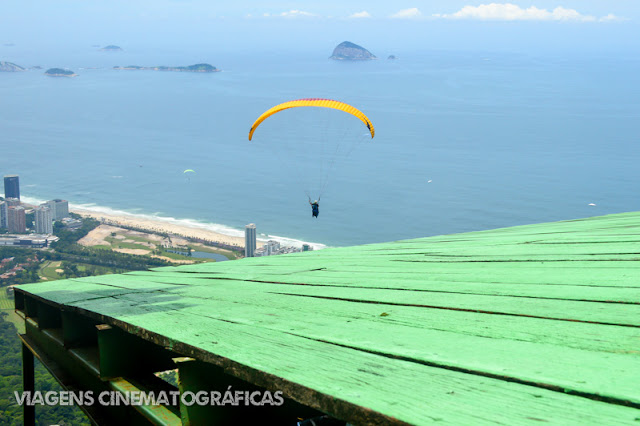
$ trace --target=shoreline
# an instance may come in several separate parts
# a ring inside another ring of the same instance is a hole
[[[98,220],[102,218],[115,224],[119,223],[126,226],[148,230],[154,232],[165,233],[207,240],[218,243],[232,245],[244,248],[244,229],[236,229],[222,224],[202,222],[194,219],[152,215],[143,213],[132,213],[122,210],[113,209],[108,207],[90,204],[79,204],[69,202],[69,211],[84,216],[92,217]],[[292,246],[301,248],[303,244],[309,244],[315,251],[328,247],[323,244],[263,233],[258,233],[256,246],[260,247],[269,240],[274,240],[285,246]],[[36,206],[43,203],[43,199],[23,195],[21,202]]]
[[[178,236],[208,240],[218,243],[244,248],[245,242],[243,237],[232,236],[209,230],[190,226],[172,223],[167,220],[163,220],[159,218],[155,220],[142,217],[131,214],[99,212],[81,208],[70,206],[69,211],[80,215],[84,217],[90,217],[113,226],[119,225],[147,230],[153,233],[165,233]],[[266,240],[258,240],[258,242],[264,244]]]

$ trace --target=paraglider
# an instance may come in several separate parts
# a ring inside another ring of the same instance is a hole
[[[289,139],[299,143],[299,137],[309,142],[319,139],[318,145],[322,145],[322,151],[310,154],[314,144],[302,145],[302,149],[310,156],[302,169],[301,177],[309,176],[315,180],[320,180],[317,200],[313,201],[307,190],[305,188],[312,210],[312,217],[317,218],[319,213],[319,201],[326,186],[328,177],[336,161],[336,157],[340,155],[339,150],[342,144],[347,145],[351,143],[352,147],[345,147],[346,152],[345,156],[350,154],[354,147],[355,143],[370,135],[372,139],[375,135],[375,130],[371,121],[363,112],[348,104],[337,100],[316,98],[306,98],[285,102],[272,107],[260,115],[253,123],[247,137],[251,141],[256,130],[266,119],[287,109],[303,107],[316,107],[336,110],[345,112],[359,119],[367,127],[368,132],[363,135],[360,129],[357,133],[357,137],[347,138],[347,131],[353,132],[355,126],[347,125],[342,137],[333,137],[318,133],[315,129],[322,128],[323,123],[319,116],[312,114],[312,120],[310,125],[304,124],[302,120],[296,120],[292,121],[299,132],[304,132],[292,139],[289,135]],[[327,168],[320,173],[312,173],[307,170],[324,160],[327,162]],[[332,143],[336,145],[331,148],[324,145]],[[333,118],[326,123],[336,122]],[[290,164],[286,163],[287,169],[291,169]],[[283,135],[281,139],[287,139],[287,135]],[[275,140],[280,140],[279,133]],[[313,185],[318,184],[314,181]]]
[[[312,202],[310,196],[309,199],[309,204],[311,205],[312,211],[312,217],[313,217],[317,218],[319,214],[319,203],[320,199],[316,200]]]
[[[192,169],[187,169],[185,170],[184,170],[183,174],[187,176],[188,180],[189,182],[190,180],[190,174],[188,173],[195,173],[193,174],[197,173]]]
[[[320,107],[341,110],[353,115],[361,120],[368,128],[372,138],[374,137],[375,131],[372,123],[366,115],[354,107],[345,103],[336,100],[315,98],[305,98],[307,99],[302,99],[285,102],[275,106],[264,112],[252,125],[249,134],[249,140],[252,140],[253,133],[262,122],[269,117],[279,112],[290,108],[301,107]]]

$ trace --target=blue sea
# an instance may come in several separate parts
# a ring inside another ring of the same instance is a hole
[[[597,53],[544,53],[439,51],[393,52],[399,59],[349,63],[328,60],[331,51],[217,52],[213,49],[128,49],[123,52],[101,52],[92,47],[40,52],[17,46],[0,48],[0,60],[44,68],[21,73],[0,73],[0,174],[20,174],[21,193],[26,200],[66,199],[73,205],[105,211],[121,211],[202,226],[240,236],[245,225],[254,222],[263,238],[267,236],[329,246],[346,246],[586,217],[640,209],[640,59],[634,55]],[[285,111],[263,122],[249,143],[247,136],[251,124],[263,111],[281,102],[300,98],[330,98],[347,102],[364,112],[375,125],[375,138],[366,137],[367,129],[360,121],[346,114],[312,108]],[[115,65],[188,65],[205,61],[223,70],[213,74],[112,70]],[[42,73],[49,67],[68,67],[80,75],[75,78],[51,78]],[[321,195],[320,216],[312,219],[308,199]]]

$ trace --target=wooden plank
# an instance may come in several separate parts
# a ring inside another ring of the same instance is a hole
[[[345,300],[394,305],[439,308],[491,313],[588,322],[607,324],[635,326],[640,327],[640,304],[632,303],[599,303],[592,301],[584,301],[528,297],[515,297],[498,295],[466,294],[454,291],[442,292],[379,289],[366,287],[336,287],[335,281],[332,286],[284,285],[280,283],[261,282],[260,289],[274,293]],[[225,280],[211,279],[202,282],[192,278],[184,281],[202,286],[214,285]],[[152,282],[164,283],[172,281],[176,278],[157,277]],[[133,281],[149,283],[140,277],[135,277]],[[630,292],[629,297],[635,296]]]
[[[520,423],[542,421],[558,424],[601,424],[605,422],[630,422],[638,416],[639,410],[535,387],[386,357],[261,327],[227,321],[205,321],[202,315],[156,303],[144,305],[139,299],[128,303],[111,299],[101,305],[102,313],[135,325],[137,332],[156,333],[166,340],[164,344],[176,350],[193,350],[198,358],[226,367],[239,377],[270,389],[280,389],[300,402],[326,411],[323,401],[333,400],[331,414],[355,422],[373,423],[373,420],[389,422],[395,420],[412,424],[429,424],[435,421],[452,424]]]
[[[242,299],[232,292],[225,297],[217,289],[208,297],[200,292],[196,295],[182,297],[180,312],[201,316],[203,323],[201,327],[207,329],[210,321],[226,321],[267,328],[316,340],[428,364],[456,368],[521,381],[548,385],[640,404],[640,394],[637,384],[640,361],[640,330],[628,334],[626,340],[620,341],[619,327],[603,326],[597,327],[574,324],[565,333],[569,343],[562,340],[562,335],[553,329],[555,322],[535,320],[522,321],[521,327],[510,333],[501,330],[500,321],[494,321],[493,328],[481,327],[485,332],[481,335],[459,331],[452,325],[446,332],[439,328],[442,324],[429,328],[428,318],[420,312],[413,312],[414,318],[407,314],[407,310],[391,310],[381,317],[381,307],[353,303],[316,300],[294,303],[273,295],[244,293]],[[150,310],[170,311],[175,305],[165,294],[147,295],[133,294],[117,298],[136,306],[146,306]],[[458,315],[455,321],[459,323],[469,322],[471,315]],[[610,346],[590,344],[593,339],[609,340]],[[92,301],[78,305],[91,310]],[[545,333],[555,331],[553,340],[546,338]],[[587,338],[581,337],[585,332],[589,333]],[[618,339],[611,339],[612,333]]]

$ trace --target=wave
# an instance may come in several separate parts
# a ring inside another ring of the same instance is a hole
[[[69,207],[72,212],[75,209],[89,211],[95,213],[102,213],[106,215],[121,216],[136,218],[184,226],[192,228],[206,230],[233,237],[244,237],[244,229],[238,229],[226,225],[200,221],[195,219],[183,218],[176,218],[168,216],[163,216],[159,213],[148,214],[116,209],[104,206],[97,205],[94,203],[78,204],[69,202]],[[285,246],[292,246],[300,248],[303,244],[307,244],[315,250],[326,248],[324,244],[309,242],[292,238],[273,235],[265,233],[260,233],[258,238],[266,240],[274,240]],[[21,200],[28,204],[38,205],[47,201],[22,195]],[[138,207],[133,211],[142,211]]]

